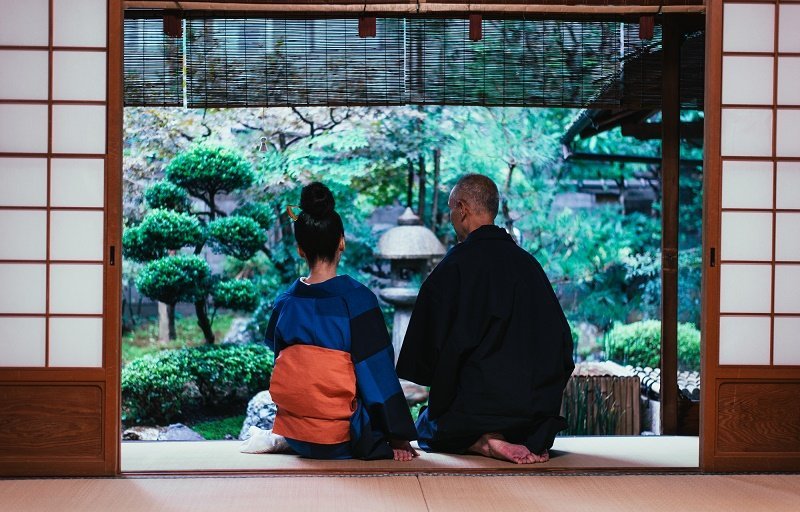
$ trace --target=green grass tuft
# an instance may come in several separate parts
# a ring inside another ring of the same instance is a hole
[[[237,440],[246,416],[239,415],[231,417],[202,422],[191,426],[191,428],[203,436],[206,440],[224,440],[227,433]]]

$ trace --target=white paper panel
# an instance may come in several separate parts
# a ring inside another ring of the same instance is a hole
[[[722,104],[756,104],[773,105],[773,77],[774,57],[727,56],[723,57]]]
[[[772,213],[734,212],[723,212],[722,216],[721,239],[721,259],[726,260],[753,261],[772,261]]]
[[[99,158],[91,159],[62,159],[54,158],[51,163],[51,205],[61,207],[104,207],[104,160]]]
[[[796,261],[800,262],[800,213],[778,213],[776,220],[776,260],[781,261]],[[797,293],[800,294],[800,289]]]
[[[47,206],[47,160],[42,158],[0,158],[0,206]]]
[[[800,209],[800,162],[778,162],[777,167],[777,186],[776,207],[780,209]]]
[[[721,151],[723,156],[772,156],[772,111],[768,109],[722,109],[721,144]]]
[[[55,46],[106,47],[106,0],[54,0],[54,17],[53,38]]]
[[[0,259],[11,260],[46,260],[47,211],[27,210],[0,210]]]
[[[796,157],[800,156],[800,110],[778,109],[777,119],[776,152],[778,157]]]
[[[773,361],[775,365],[800,365],[800,317],[776,317],[774,327],[774,336]]]
[[[775,274],[775,313],[800,313],[800,265],[776,265]]]
[[[56,367],[102,367],[102,318],[50,318],[50,336],[49,365]]]
[[[46,153],[48,137],[48,107],[44,105],[32,105],[4,104],[0,107],[0,152],[37,153]]]
[[[0,307],[0,312],[7,313],[44,314],[46,306],[46,264],[0,264]]]
[[[105,107],[97,106],[55,105],[53,109],[53,152],[58,153],[104,154],[106,146],[106,130]]]
[[[732,52],[774,52],[775,45],[774,38],[774,24],[775,6],[767,4],[737,4],[725,3],[723,17],[723,51]]]
[[[22,51],[0,50],[0,99],[25,100],[48,100],[48,51]]]
[[[771,265],[747,264],[722,264],[720,271],[720,311],[724,313],[769,313],[771,309]]]
[[[55,260],[68,260],[83,261],[88,260],[103,261],[103,240],[104,236],[103,211],[52,211],[51,216],[50,243],[50,259]]]
[[[773,201],[773,163],[766,161],[722,161],[722,208],[731,208],[771,209]]]
[[[24,318],[0,317],[0,366],[7,367],[41,367],[45,365],[46,344],[45,339],[45,318],[26,317]]]
[[[779,32],[779,52],[800,52],[800,37],[798,37],[798,27],[800,27],[800,5],[780,5]]]
[[[0,45],[17,46],[48,46],[49,16],[48,0],[0,0],[0,41]]]
[[[99,264],[51,264],[50,269],[50,313],[87,314],[102,314],[103,282],[103,266]]]
[[[719,361],[719,365],[770,365],[770,317],[720,317]]]
[[[54,78],[53,91],[54,99],[61,100],[105,101],[106,97],[106,52],[55,51],[53,59],[53,74]]]
[[[778,60],[778,93],[777,100],[778,105],[800,105],[800,57],[780,57]]]

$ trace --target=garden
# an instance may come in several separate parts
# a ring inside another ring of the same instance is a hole
[[[561,139],[579,112],[565,109],[406,106],[227,109],[125,108],[122,420],[124,427],[184,424],[206,439],[238,438],[249,400],[268,388],[273,356],[263,340],[273,300],[306,269],[296,252],[286,205],[298,204],[300,187],[314,180],[324,181],[333,191],[345,225],[348,245],[340,270],[377,290],[390,284],[389,265],[373,254],[379,238],[408,206],[447,248],[456,242],[446,215],[449,188],[465,172],[480,172],[493,178],[501,190],[501,210],[497,220],[545,267],[574,331],[576,363],[613,361],[623,367],[656,369],[660,361],[660,185],[658,164],[565,160]],[[700,257],[702,169],[685,165],[681,171],[679,290],[679,367],[686,372],[699,371]],[[576,141],[573,149],[596,154],[660,155],[660,141],[628,138],[617,129]],[[624,200],[633,182],[647,189],[648,203],[631,209]],[[703,149],[684,142],[683,155],[698,159]],[[383,304],[387,325],[392,329],[393,307]],[[690,121],[699,114],[689,111],[683,115]],[[572,434],[586,433],[575,423]]]

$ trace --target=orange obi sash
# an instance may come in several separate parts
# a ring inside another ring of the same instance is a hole
[[[269,390],[278,409],[273,428],[274,433],[292,439],[320,444],[337,444],[350,440],[350,419],[356,408],[356,381],[354,367],[349,353],[317,346],[297,344],[283,349],[275,362]]]

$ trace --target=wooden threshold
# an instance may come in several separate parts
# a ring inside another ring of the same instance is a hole
[[[421,456],[412,462],[344,460],[334,461],[303,459],[294,455],[278,454],[243,454],[238,451],[239,441],[218,441],[182,442],[146,441],[126,442],[122,443],[122,475],[127,476],[168,476],[172,475],[215,476],[269,475],[274,476],[403,475],[459,475],[561,474],[606,473],[623,474],[638,473],[691,473],[699,471],[699,441],[697,437],[637,437],[618,436],[614,437],[571,437],[557,438],[550,461],[544,464],[518,465],[472,455],[456,455],[421,452]]]

